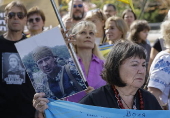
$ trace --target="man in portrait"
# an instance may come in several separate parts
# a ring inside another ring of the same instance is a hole
[[[33,75],[34,83],[34,87],[35,85],[37,89],[41,89],[40,92],[45,92],[47,97],[58,99],[74,94],[85,89],[86,87],[83,81],[75,67],[74,68],[70,67],[74,65],[69,65],[67,64],[63,66],[59,65],[56,58],[49,47],[45,46],[39,46],[34,50],[32,54],[33,58],[37,65],[40,70],[38,73],[34,73]]]

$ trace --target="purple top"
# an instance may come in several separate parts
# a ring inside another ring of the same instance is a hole
[[[102,78],[100,75],[101,75],[101,72],[103,68],[104,63],[105,62],[94,55],[92,55],[92,61],[91,59],[89,70],[88,75],[85,74],[85,68],[83,64],[81,59],[78,57],[79,62],[81,66],[83,72],[85,76],[89,86],[94,87],[92,88],[96,89],[106,84],[106,83]],[[74,102],[78,102],[87,94],[83,91],[79,93],[74,95],[67,98],[68,101]]]

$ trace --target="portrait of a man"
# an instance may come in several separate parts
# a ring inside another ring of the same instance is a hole
[[[62,66],[59,64],[58,64],[56,56],[53,53],[50,48],[51,47],[45,46],[38,46],[32,53],[33,59],[37,65],[40,70],[39,72],[33,73],[33,77],[34,83],[35,88],[39,89],[40,92],[45,92],[47,96],[48,97],[56,99],[59,99],[76,93],[85,89],[86,87],[83,83],[83,81],[80,76],[76,69],[75,69],[74,65],[70,64],[65,64],[67,65]]]

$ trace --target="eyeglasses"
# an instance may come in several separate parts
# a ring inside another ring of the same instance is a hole
[[[39,17],[35,18],[31,18],[27,21],[30,23],[33,23],[35,19],[36,22],[39,22],[40,20],[40,18]]]
[[[17,15],[17,16],[19,19],[23,19],[25,16],[26,15],[22,12],[9,12],[8,14],[8,18],[11,19]]]
[[[79,4],[77,5],[72,6],[75,8],[77,7],[82,8],[84,6],[81,4]]]

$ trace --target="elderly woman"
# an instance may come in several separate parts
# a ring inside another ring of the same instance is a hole
[[[140,46],[136,44],[129,41],[120,41],[114,45],[110,53],[109,54],[105,63],[104,70],[102,74],[103,79],[107,81],[108,85],[103,86],[98,89],[93,91],[83,98],[80,102],[80,103],[88,105],[92,105],[97,106],[113,108],[126,109],[150,110],[161,110],[161,108],[158,102],[154,96],[150,93],[140,88],[144,83],[145,82],[146,70],[146,56],[143,48]]]
[[[170,109],[170,34],[169,36],[170,30],[170,21],[166,21],[162,23],[161,28],[161,33],[165,42],[165,46],[167,49],[158,53],[154,59],[153,63],[151,64],[150,73],[149,71],[150,77],[150,78],[148,86],[148,91],[150,91],[156,97],[160,104],[164,109]]]
[[[27,27],[29,31],[31,37],[32,36],[38,34],[42,32],[43,32],[45,23],[45,16],[43,11],[41,10],[36,6],[34,7],[33,7],[28,10],[27,19]]]
[[[144,83],[145,79],[146,71],[146,56],[143,48],[140,46],[132,42],[128,41],[123,42],[119,41],[113,47],[107,58],[102,75],[104,80],[106,80],[108,84],[97,89],[93,91],[84,97],[80,102],[82,104],[111,108],[126,109],[150,110],[161,110],[161,108],[158,102],[154,96],[150,93],[140,88]],[[47,104],[49,101],[45,98],[41,98],[45,95],[43,93],[39,93],[34,96],[33,104],[38,111],[42,112],[47,108],[48,108]]]

